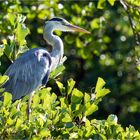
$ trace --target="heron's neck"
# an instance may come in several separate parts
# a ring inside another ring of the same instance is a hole
[[[44,38],[47,42],[48,43],[52,46],[52,52],[50,53],[52,60],[52,68],[51,68],[52,70],[56,68],[59,64],[63,56],[64,49],[63,48],[63,43],[61,39],[59,39],[61,38],[53,34],[53,32],[54,30],[50,28],[48,30],[46,29],[47,32],[44,32]]]

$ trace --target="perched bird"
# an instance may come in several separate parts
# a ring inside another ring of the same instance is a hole
[[[36,90],[41,86],[46,84],[49,78],[50,72],[60,65],[63,56],[64,50],[63,43],[61,39],[57,36],[53,34],[53,31],[56,30],[72,32],[76,32],[74,31],[80,32],[89,33],[88,31],[79,27],[73,25],[69,23],[69,22],[62,18],[57,18],[57,17],[49,20],[45,23],[45,27],[44,31],[43,36],[47,43],[51,45],[53,50],[49,53],[46,48],[35,48],[30,50],[26,52],[18,58],[15,62],[11,64],[5,73],[5,75],[9,75],[9,79],[4,85],[5,91],[11,92],[12,96],[12,100],[14,101],[21,98],[26,95],[32,93]]]

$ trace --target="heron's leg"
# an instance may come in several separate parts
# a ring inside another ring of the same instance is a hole
[[[20,110],[21,100],[22,99],[19,99],[19,103],[17,105],[17,110]]]
[[[30,117],[31,109],[30,108],[33,96],[34,96],[35,91],[31,92],[33,93],[30,93],[28,102],[27,111],[27,116],[30,121]]]

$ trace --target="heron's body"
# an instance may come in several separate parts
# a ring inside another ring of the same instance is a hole
[[[48,80],[50,72],[56,68],[60,63],[62,59],[64,50],[62,40],[57,36],[53,34],[53,30],[70,31],[68,32],[77,31],[86,33],[90,33],[89,32],[79,27],[72,25],[65,20],[61,18],[54,18],[46,22],[43,36],[44,38],[53,48],[51,53],[49,53],[46,49],[42,48],[38,48],[32,49],[28,51],[22,55],[12,64],[10,66],[6,72],[7,73],[4,74],[9,76],[9,80],[5,83],[4,87],[6,91],[10,92],[13,96],[13,101],[33,92],[34,91],[39,87],[46,84]]]
[[[4,74],[9,76],[9,80],[7,82],[4,86],[5,90],[13,94],[13,100],[20,99],[21,97],[26,95],[32,92],[39,87],[47,82],[49,77],[51,64],[52,64],[51,57],[47,50],[42,48],[35,48],[37,49],[32,49],[28,51],[21,56],[12,64],[10,66],[6,72],[6,73]]]

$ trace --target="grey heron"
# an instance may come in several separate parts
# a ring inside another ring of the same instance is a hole
[[[26,95],[29,94],[33,93],[33,91],[37,90],[39,87],[46,84],[48,80],[51,71],[55,69],[61,63],[64,51],[63,43],[61,39],[56,35],[53,34],[53,31],[56,30],[71,32],[78,32],[91,33],[86,30],[77,26],[71,24],[63,18],[58,18],[56,17],[49,20],[45,23],[45,26],[43,36],[46,41],[46,42],[52,46],[52,50],[50,53],[44,48],[35,48],[28,51],[21,55],[15,62],[11,64],[5,73],[5,75],[9,75],[9,79],[4,85],[5,91],[11,92],[12,96],[12,100],[14,101],[21,98]]]

